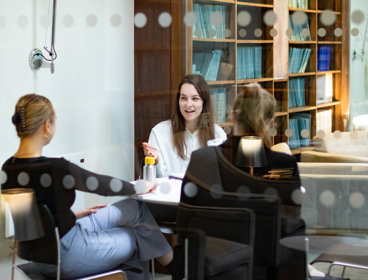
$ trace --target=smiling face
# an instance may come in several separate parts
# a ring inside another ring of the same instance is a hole
[[[180,91],[179,102],[180,113],[181,113],[185,120],[185,126],[187,127],[194,124],[195,126],[199,116],[201,115],[203,107],[203,100],[195,88],[192,84],[184,83],[181,87]]]

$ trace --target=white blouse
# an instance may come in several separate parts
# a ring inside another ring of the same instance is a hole
[[[184,153],[188,159],[182,159],[178,154],[174,146],[172,136],[172,127],[171,120],[168,120],[161,122],[154,127],[153,127],[150,134],[148,143],[152,145],[158,149],[159,162],[157,165],[157,177],[163,177],[167,176],[171,174],[178,173],[184,174],[190,161],[190,157],[193,151],[201,148],[199,140],[199,133],[198,128],[193,134],[187,129],[185,130],[184,137],[186,145],[186,150],[185,148]],[[222,128],[215,123],[215,139],[222,139],[218,142],[224,142],[227,138],[226,134]]]

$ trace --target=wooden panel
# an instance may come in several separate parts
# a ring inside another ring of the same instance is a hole
[[[134,70],[135,74],[135,102],[134,106],[135,114],[135,138],[136,150],[135,167],[136,165],[135,179],[140,175],[140,162],[144,156],[142,151],[141,142],[146,141],[153,126],[162,121],[170,118],[172,113],[173,101],[173,96],[179,83],[183,76],[184,71],[183,44],[184,41],[182,29],[183,15],[182,10],[183,2],[179,0],[135,0],[135,13],[144,13],[147,18],[147,24],[142,28],[135,28],[135,66]],[[172,18],[172,22],[170,26],[166,28],[159,25],[158,21],[159,15],[164,12],[169,13]]]

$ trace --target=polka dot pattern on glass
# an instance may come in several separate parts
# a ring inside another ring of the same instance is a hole
[[[208,34],[210,38],[214,38],[217,34],[216,30],[214,29],[210,29]]]
[[[318,36],[321,37],[325,37],[327,32],[326,33],[326,29],[324,28],[319,28],[317,34],[318,32]]]
[[[2,169],[0,172],[0,184],[4,184],[7,180],[7,175]]]
[[[340,139],[342,135],[341,131],[337,130],[336,129],[333,133],[333,135],[336,139]]]
[[[0,28],[4,28],[6,25],[6,18],[4,16],[0,15]]]
[[[287,35],[290,40],[291,38],[294,33],[292,29],[290,28],[289,27],[286,31],[286,35]]]
[[[277,190],[276,189],[272,187],[268,187],[266,190],[265,188],[264,195],[266,195],[266,199],[272,200],[279,195]]]
[[[25,186],[29,183],[30,179],[29,175],[25,172],[21,172],[21,174],[20,172],[17,178],[17,182],[18,180],[19,185],[24,186]]]
[[[188,197],[194,197],[196,196],[198,191],[198,188],[194,183],[190,182],[189,182],[184,185],[184,194]]]
[[[250,187],[245,186],[241,186],[237,189],[236,193],[238,196],[240,200],[244,200],[248,199],[248,195],[252,193],[251,192],[249,188]]]
[[[218,184],[215,184],[211,186],[210,191],[211,196],[215,199],[220,199],[223,195],[223,190],[222,186]]]
[[[134,18],[134,22],[136,27],[139,28],[143,28],[147,23],[147,18],[145,14],[143,13],[137,13]]]
[[[115,14],[111,16],[110,19],[110,24],[114,27],[119,27],[121,25],[122,19],[121,21],[121,16],[117,14]]]
[[[258,28],[254,30],[254,35],[259,38],[260,37],[261,37],[263,33],[261,29],[259,28]]]
[[[343,34],[343,30],[340,28],[336,28],[334,31],[334,35],[337,37],[341,37]]]
[[[95,27],[97,25],[98,21],[98,19],[96,15],[92,14],[91,14],[89,15],[88,15],[86,19],[86,23],[88,27]]]
[[[225,38],[228,38],[232,36],[232,33],[230,29],[225,29]]]
[[[320,204],[326,207],[330,207],[330,206],[334,205],[335,201],[335,196],[333,192],[329,190],[326,190],[321,193],[319,198]]]
[[[351,131],[350,134],[350,138],[354,140],[358,139],[359,135],[357,131]]]
[[[228,136],[231,132],[231,127],[227,126],[223,128],[223,129]]]
[[[269,129],[269,134],[272,138],[273,137],[277,135],[277,129],[273,127]]]
[[[289,128],[285,130],[285,136],[288,137],[292,137],[294,134],[293,130]]]
[[[359,10],[354,10],[351,15],[351,18],[352,22],[358,25],[362,23],[365,19],[365,15],[364,15],[363,11]]]
[[[142,180],[137,180],[134,186],[136,193],[139,194],[144,193],[146,189],[146,181],[141,179]],[[111,181],[110,184],[110,186],[112,189],[111,185]]]
[[[194,13],[194,12],[191,11],[191,12],[186,13],[184,17],[184,21],[185,25],[188,25],[186,26],[190,27],[194,26],[196,21],[196,17]]]
[[[50,27],[51,23],[50,24],[50,20],[48,16],[49,15],[43,15],[40,19],[40,24],[42,28],[46,28]]]
[[[44,173],[46,174],[42,174],[40,178],[40,182],[41,186],[46,188],[51,186],[52,182],[52,178],[50,174]]]
[[[121,191],[123,187],[123,183],[119,179],[113,178],[114,179],[111,179],[110,184],[110,188],[113,192],[117,192],[116,193]],[[144,191],[145,187],[145,182],[146,181],[142,180],[144,184],[143,185],[143,190],[139,193],[142,193]]]
[[[249,24],[251,21],[251,16],[249,12],[247,11],[242,11],[238,13],[238,15],[237,19],[238,25],[242,26],[243,27],[249,25]]]
[[[317,133],[317,137],[321,139],[323,139],[325,136],[325,132],[323,130],[319,130]]]
[[[304,129],[300,131],[302,132],[300,133],[303,138],[308,138],[310,134],[309,130],[308,129]]]
[[[66,15],[64,16],[62,21],[64,26],[68,28],[72,27],[74,24],[74,19],[72,15]]]
[[[95,191],[98,187],[99,183],[96,177],[92,176],[91,176],[89,177],[88,177],[86,181],[86,185],[87,189],[91,191]]]
[[[359,29],[357,28],[352,28],[351,31],[351,35],[356,37],[357,36],[359,35]]]
[[[246,30],[242,28],[242,29],[239,30],[239,36],[245,38],[247,34],[247,31]]]
[[[308,19],[308,18],[306,14],[306,13],[299,11],[297,11],[292,14],[292,18],[293,24],[298,25],[303,25]]]
[[[215,26],[221,26],[223,22],[223,17],[222,13],[218,12],[215,12],[210,15],[210,23],[214,25]]]
[[[170,26],[172,22],[172,18],[170,14],[166,12],[164,12],[160,14],[158,20],[160,26],[164,28],[166,28]]]
[[[349,202],[352,207],[357,208],[362,208],[365,203],[365,198],[363,194],[359,192],[354,192],[350,195],[349,200]]]
[[[270,30],[270,36],[272,37],[276,37],[278,33],[276,29],[275,30],[274,28]]]
[[[303,194],[301,190],[302,189],[296,189],[292,192],[291,197],[292,201],[296,204],[301,205],[303,200]]]
[[[266,25],[271,26],[272,26],[276,23],[277,19],[277,17],[276,13],[272,10],[268,10],[264,15],[263,19]]]
[[[336,20],[336,15],[333,11],[329,10],[324,10],[321,15],[320,17],[321,23],[327,26],[330,26],[334,24]]]
[[[19,27],[22,28],[26,28],[28,25],[28,19],[26,15],[23,15],[19,16],[19,17],[17,22]]]
[[[73,176],[69,174],[67,175],[65,175],[63,179],[63,186],[67,189],[72,189],[75,185],[75,180]]]
[[[169,182],[163,182],[159,184],[159,188],[161,193],[165,194],[169,194],[171,190],[171,187]]]

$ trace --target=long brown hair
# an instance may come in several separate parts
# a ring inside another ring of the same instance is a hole
[[[53,122],[55,113],[51,103],[49,99],[43,96],[35,94],[28,94],[21,97],[18,101],[15,107],[15,111],[12,117],[12,121],[16,128],[17,134],[20,138],[25,137],[32,136],[46,120],[50,120],[50,122]]]
[[[186,75],[182,80],[179,85],[176,100],[176,104],[172,118],[173,142],[179,156],[183,159],[187,158],[185,154],[186,145],[184,137],[185,127],[185,120],[180,111],[179,103],[180,93],[181,88],[183,84],[189,84],[193,85],[203,101],[203,107],[202,112],[198,118],[197,125],[197,129],[199,129],[199,140],[202,147],[206,146],[208,140],[213,139],[215,135],[214,130],[214,121],[212,101],[209,87],[207,83],[203,77],[199,75]]]
[[[238,95],[233,106],[233,110],[236,123],[245,135],[258,136],[262,138],[265,145],[268,147],[272,146],[271,138],[269,134],[269,128],[266,122],[272,119],[276,110],[277,104],[275,99],[269,92],[264,89],[257,83],[253,83],[245,86],[243,92]]]

